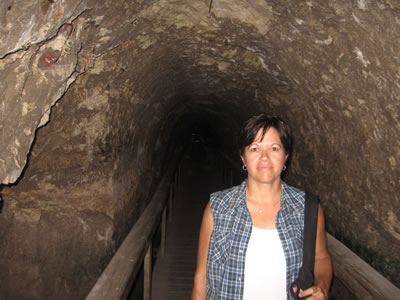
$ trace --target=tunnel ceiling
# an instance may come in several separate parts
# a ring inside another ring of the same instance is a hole
[[[18,193],[35,191],[41,195],[49,191],[88,194],[85,200],[47,200],[55,205],[66,205],[70,201],[75,209],[101,212],[118,223],[128,219],[123,213],[128,206],[139,213],[145,204],[129,204],[140,182],[160,175],[157,165],[162,165],[164,146],[169,138],[179,140],[173,132],[180,126],[188,126],[191,115],[200,116],[214,124],[228,154],[233,154],[234,133],[242,121],[254,112],[265,111],[282,116],[292,126],[295,136],[295,152],[288,177],[292,184],[320,193],[327,216],[329,230],[356,249],[393,279],[394,271],[385,267],[399,260],[400,246],[399,206],[400,116],[400,6],[398,1],[342,0],[325,1],[223,0],[96,1],[92,0],[50,1],[3,0],[0,4],[0,116],[0,181],[14,208],[18,210]],[[112,195],[112,201],[90,198],[90,192],[104,188],[104,199]],[[20,215],[20,221],[39,222],[38,214]],[[145,200],[151,184],[139,195]],[[4,185],[13,185],[12,193]],[[349,221],[355,226],[348,232]],[[59,178],[68,178],[62,185]],[[114,240],[109,233],[105,240]]]
[[[152,99],[174,99],[177,94],[200,95],[216,95],[223,107],[243,107],[242,102],[254,102],[259,109],[271,109],[291,107],[287,116],[295,122],[303,118],[321,121],[343,117],[349,121],[360,113],[383,124],[397,120],[396,105],[399,71],[393,60],[397,60],[398,32],[399,21],[395,5],[390,0],[373,3],[362,1],[348,3],[343,1],[290,3],[286,1],[163,1],[117,1],[101,4],[89,1],[72,1],[65,5],[63,1],[43,1],[27,3],[16,1],[4,1],[1,5],[3,24],[0,54],[2,58],[3,108],[4,121],[10,116],[10,122],[3,122],[3,132],[23,132],[11,143],[2,142],[1,180],[5,184],[15,182],[22,170],[36,129],[47,122],[51,107],[79,76],[97,75],[115,92],[124,88],[130,89],[130,96],[151,94]],[[374,129],[377,140],[384,136],[379,127]],[[398,128],[393,127],[387,135],[396,134]],[[392,168],[397,161],[394,155],[390,160]],[[22,116],[19,120],[11,117],[12,113]],[[365,131],[366,127],[361,124],[359,129]],[[388,45],[387,40],[397,41]],[[3,140],[10,137],[3,134]]]

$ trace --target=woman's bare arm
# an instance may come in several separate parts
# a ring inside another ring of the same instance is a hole
[[[325,226],[325,220],[322,208],[319,205],[318,216],[318,220],[316,240],[315,259],[314,275],[315,279],[315,285],[312,287],[300,293],[299,296],[302,297],[309,295],[313,295],[308,299],[313,299],[317,300],[321,299],[326,300],[328,297],[328,291],[331,283],[332,275],[332,268],[331,259],[327,248]]]
[[[197,266],[194,278],[194,284],[193,286],[191,300],[206,300],[206,276],[207,260],[210,237],[213,229],[213,220],[211,210],[209,202],[205,209],[200,230],[200,234],[199,241],[197,259]]]

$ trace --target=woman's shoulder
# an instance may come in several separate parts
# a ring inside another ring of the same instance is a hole
[[[288,200],[291,204],[303,206],[305,202],[305,191],[302,190],[296,187],[290,185],[284,182],[282,182],[282,195],[284,199]]]
[[[299,195],[300,194],[304,195],[305,193],[302,189],[292,186],[283,181],[281,181],[283,189],[295,195]]]
[[[240,196],[245,197],[245,191],[247,183],[246,180],[239,185],[215,192],[210,195],[210,203],[211,207],[217,210],[224,209],[228,209],[228,208],[236,205],[240,203],[237,201]]]
[[[239,186],[235,186],[222,190],[211,193],[211,198],[225,198],[227,196],[231,196],[232,194],[237,192]]]

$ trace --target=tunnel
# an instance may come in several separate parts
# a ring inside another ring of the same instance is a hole
[[[307,1],[271,0],[68,0],[5,0],[0,3],[0,193],[1,197],[0,232],[0,299],[84,299],[127,234],[145,209],[163,175],[168,161],[181,153],[194,134],[208,138],[212,149],[240,163],[236,142],[238,130],[246,119],[260,111],[279,116],[291,126],[294,137],[294,151],[285,178],[286,183],[319,194],[326,218],[327,231],[352,250],[393,284],[400,288],[400,168],[400,2],[392,0],[311,0]]]

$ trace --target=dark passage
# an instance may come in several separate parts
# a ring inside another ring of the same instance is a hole
[[[209,148],[204,146],[204,142],[202,136],[193,136],[190,148],[182,160],[180,171],[180,178],[171,220],[168,224],[167,229],[167,243],[165,256],[157,259],[154,266],[153,275],[152,300],[185,300],[190,299],[193,277],[195,271],[199,230],[204,209],[208,201],[210,193],[224,188],[222,172],[218,167],[220,160],[214,156],[214,152]]]

